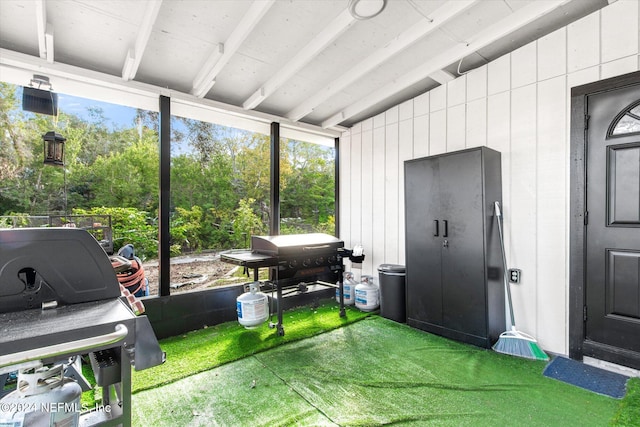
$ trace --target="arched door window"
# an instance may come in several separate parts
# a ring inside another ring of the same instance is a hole
[[[637,100],[617,115],[610,125],[607,136],[608,138],[613,137],[626,136],[632,134],[636,134],[640,133],[640,100]]]

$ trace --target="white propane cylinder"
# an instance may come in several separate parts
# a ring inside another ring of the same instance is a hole
[[[379,305],[379,289],[374,283],[372,276],[362,275],[362,282],[355,287],[355,306],[362,311],[372,311],[378,309]]]
[[[355,280],[352,272],[343,272],[343,283],[344,305],[353,305],[355,302],[355,288],[357,284]],[[336,300],[339,304],[340,300],[340,292],[339,287],[336,290]]]
[[[238,320],[240,324],[249,329],[256,327],[267,320],[269,315],[268,310],[268,298],[266,294],[259,292],[260,282],[254,282],[249,285],[249,291],[241,295],[237,298],[237,310]]]
[[[10,411],[0,411],[0,425],[3,421],[16,423],[7,425],[45,427],[60,425],[75,427],[79,425],[79,417],[81,410],[80,398],[82,391],[80,385],[70,378],[64,377],[62,365],[57,365],[51,368],[42,367],[35,370],[31,369],[19,371],[17,382],[17,389],[0,399],[0,408],[6,408]]]

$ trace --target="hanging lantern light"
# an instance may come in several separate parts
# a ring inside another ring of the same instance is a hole
[[[64,166],[64,142],[67,140],[62,136],[54,131],[50,131],[43,135],[44,145],[44,164],[48,164],[55,165]]]

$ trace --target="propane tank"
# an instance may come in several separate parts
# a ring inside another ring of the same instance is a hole
[[[363,275],[361,283],[355,287],[355,306],[362,311],[372,311],[378,309],[379,305],[379,289],[375,284],[372,276]]]
[[[353,305],[355,302],[355,288],[357,284],[355,280],[352,272],[343,272],[343,291],[344,297],[343,301],[345,305]],[[340,300],[340,294],[339,283],[337,283],[338,287],[336,289],[336,300],[339,304]]]
[[[19,370],[16,390],[3,397],[0,402],[4,407],[12,409],[11,413],[2,413],[3,421],[15,421],[19,425],[38,427],[47,427],[57,425],[63,425],[71,427],[78,426],[81,409],[80,398],[82,391],[81,386],[70,378],[64,377],[63,365],[56,365],[50,368],[44,367]]]
[[[260,282],[252,282],[249,286],[249,291],[241,295],[237,298],[237,313],[239,323],[249,329],[254,328],[263,323],[268,319],[268,297],[263,293],[259,292],[260,286]]]

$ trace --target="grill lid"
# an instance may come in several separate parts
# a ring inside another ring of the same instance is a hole
[[[19,311],[42,307],[42,304],[54,302],[58,305],[63,305],[117,298],[120,294],[120,289],[115,272],[107,255],[94,237],[85,230],[69,228],[24,228],[0,230],[0,313]]]
[[[321,252],[319,251],[334,252],[339,248],[344,247],[344,242],[336,237],[322,233],[313,233],[309,234],[301,234],[268,236],[251,236],[251,246],[252,252],[276,256],[291,255],[299,255],[306,251]]]

